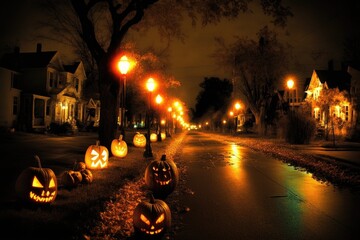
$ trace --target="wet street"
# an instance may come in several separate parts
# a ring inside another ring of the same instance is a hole
[[[192,132],[185,137],[179,158],[186,167],[186,185],[194,193],[181,195],[181,203],[191,209],[183,217],[184,226],[177,232],[176,239],[180,240],[201,239],[220,239],[224,240],[243,239],[359,239],[360,235],[359,223],[360,215],[360,192],[351,192],[346,189],[338,189],[333,186],[316,181],[310,174],[296,169],[278,160],[230,141],[222,142],[216,139],[213,134],[207,134]]]

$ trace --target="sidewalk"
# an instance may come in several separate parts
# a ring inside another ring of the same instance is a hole
[[[360,143],[354,142],[345,142],[337,143],[334,147],[332,141],[315,141],[311,143],[306,145],[290,145],[293,149],[302,151],[308,154],[315,155],[320,158],[327,160],[334,160],[342,162],[347,165],[358,168],[360,168]]]

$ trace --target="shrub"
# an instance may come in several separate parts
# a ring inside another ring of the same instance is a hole
[[[284,130],[285,138],[286,141],[291,144],[307,144],[314,138],[316,130],[316,123],[314,119],[310,116],[308,116],[294,111],[289,114],[288,113],[287,123]]]

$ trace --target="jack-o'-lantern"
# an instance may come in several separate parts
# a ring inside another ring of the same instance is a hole
[[[133,139],[133,143],[135,147],[145,147],[146,145],[146,139],[145,135],[138,132],[134,135]]]
[[[133,215],[133,224],[136,236],[139,236],[139,239],[160,239],[169,228],[171,225],[171,212],[169,207],[164,201],[159,199],[155,199],[153,195],[151,195],[149,200],[143,200],[135,207]]]
[[[39,167],[30,167],[22,171],[16,180],[15,189],[18,197],[28,203],[39,205],[44,205],[52,203],[56,198],[58,191],[58,185],[56,176],[52,169],[48,168],[41,168],[40,158],[38,156],[34,156],[38,162]]]
[[[120,139],[114,139],[111,144],[111,152],[114,156],[119,157],[125,157],[127,155],[128,151],[127,143],[121,139],[124,137],[121,134],[119,138]]]
[[[91,169],[102,169],[107,167],[108,165],[108,160],[109,154],[108,149],[104,146],[100,145],[100,141],[96,141],[96,145],[90,145],[87,149],[85,155],[85,160],[86,168]]]
[[[152,142],[156,142],[157,140],[157,134],[155,133],[151,133],[150,136],[150,141]]]
[[[148,164],[145,170],[145,182],[149,189],[153,191],[155,197],[163,199],[169,194],[173,192],[178,183],[179,179],[179,174],[178,169],[175,163],[170,160],[166,160],[166,155],[162,155],[161,160],[154,160]]]

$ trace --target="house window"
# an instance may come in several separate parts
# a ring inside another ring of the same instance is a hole
[[[18,106],[19,102],[18,101],[18,97],[15,96],[13,99],[13,115],[17,115],[18,113]]]
[[[35,99],[34,105],[35,104],[34,108],[34,112],[35,118],[44,118],[45,105],[45,101],[42,99]]]
[[[11,87],[14,88],[18,88],[19,90],[20,86],[20,80],[17,74],[16,74],[12,72],[11,73],[11,77],[10,75],[11,81]]]
[[[75,78],[74,79],[74,85],[77,92],[79,91],[79,79]]]
[[[48,100],[46,106],[46,116],[49,116],[50,114],[50,100]]]
[[[54,78],[54,73],[53,72],[49,72],[49,85],[51,88],[54,87],[54,83],[55,79]]]

